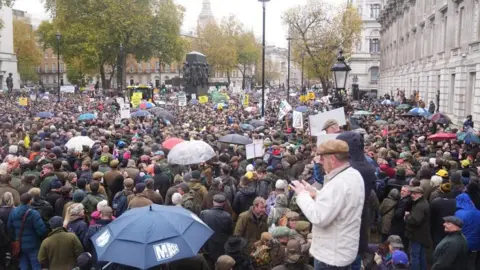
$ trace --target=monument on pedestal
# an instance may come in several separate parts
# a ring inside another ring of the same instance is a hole
[[[9,74],[12,73],[12,78],[8,80],[12,82],[12,89],[20,89],[20,78],[18,74],[17,67],[17,58],[14,52],[13,39],[13,18],[12,9],[4,5],[0,9],[0,18],[3,22],[3,27],[0,31],[0,40],[1,38],[0,47],[0,91],[7,89],[7,78],[9,78]]]
[[[206,56],[198,52],[191,52],[186,55],[186,61],[183,67],[183,74],[184,92],[190,95],[195,93],[197,97],[208,94],[209,84],[208,77],[209,79],[209,66],[206,60]]]

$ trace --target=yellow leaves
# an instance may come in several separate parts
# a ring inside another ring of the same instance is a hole
[[[37,77],[35,73],[35,69],[41,62],[42,54],[36,43],[35,34],[32,29],[32,26],[21,20],[14,19],[13,23],[14,45],[14,51],[17,56],[18,64],[18,70],[20,74],[22,80],[35,80]]]

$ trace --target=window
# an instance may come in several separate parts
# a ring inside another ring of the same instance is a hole
[[[165,72],[169,73],[170,71],[171,73],[171,68],[169,64],[165,65]]]
[[[46,51],[44,56],[45,58],[49,58],[49,56],[48,51]]]
[[[141,63],[138,63],[138,72],[143,72],[143,68]]]
[[[62,63],[60,63],[60,72],[64,72],[64,64]]]
[[[380,4],[373,4],[372,6],[371,4],[370,18],[377,19],[379,17],[380,9]]]
[[[447,41],[448,25],[448,17],[446,16],[444,16],[443,27],[443,42],[442,40],[443,44],[442,43],[443,47],[443,51],[445,51],[447,48]]]
[[[238,71],[234,70],[232,72],[232,77],[235,78],[237,77],[237,72]]]
[[[460,46],[462,43],[463,39],[462,34],[463,36],[463,28],[464,22],[463,24],[464,10],[465,10],[464,7],[461,7],[459,12],[458,29],[457,44],[455,45]]]
[[[50,82],[49,78],[50,80],[50,76],[46,76],[46,83],[48,84]]]
[[[44,72],[48,73],[49,71],[49,65],[46,63],[45,65]]]
[[[370,39],[370,53],[379,53],[380,51],[380,43],[379,39]]]
[[[149,63],[147,63],[147,68],[146,66],[147,72],[151,72],[151,64]]]
[[[39,73],[41,72],[41,66],[37,66],[36,70],[38,74]]]
[[[56,63],[52,63],[52,72],[55,73],[56,71]]]
[[[372,84],[377,84],[379,77],[379,67],[371,67],[370,70],[370,79]]]
[[[134,68],[132,64],[130,67],[130,73],[133,73],[134,72]]]
[[[54,75],[53,79],[53,83],[56,84],[57,84],[57,79]]]
[[[157,72],[157,74],[160,70],[160,63],[158,62],[156,62],[155,67],[155,72]]]

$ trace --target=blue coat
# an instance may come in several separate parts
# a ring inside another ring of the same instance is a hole
[[[475,206],[471,200],[468,194],[462,193],[456,197],[457,212],[455,212],[455,216],[461,219],[464,224],[462,228],[462,232],[467,240],[469,251],[480,251],[480,210],[477,210]]]
[[[39,213],[35,210],[29,205],[22,205],[14,209],[13,209],[9,216],[8,223],[8,228],[11,238],[17,240],[19,235],[24,214],[29,209],[31,209],[27,216],[24,224],[24,228],[21,241],[21,250],[24,251],[39,250],[41,242],[45,235],[46,237],[47,229]]]

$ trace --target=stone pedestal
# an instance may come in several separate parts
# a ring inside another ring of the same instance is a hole
[[[17,60],[16,56],[14,52],[13,41],[13,18],[12,9],[3,5],[0,9],[0,18],[3,22],[3,29],[0,30],[0,40],[1,38],[0,46],[0,91],[7,88],[6,83],[6,79],[11,72],[13,76],[13,89],[20,89],[20,79],[19,75],[17,71]]]

